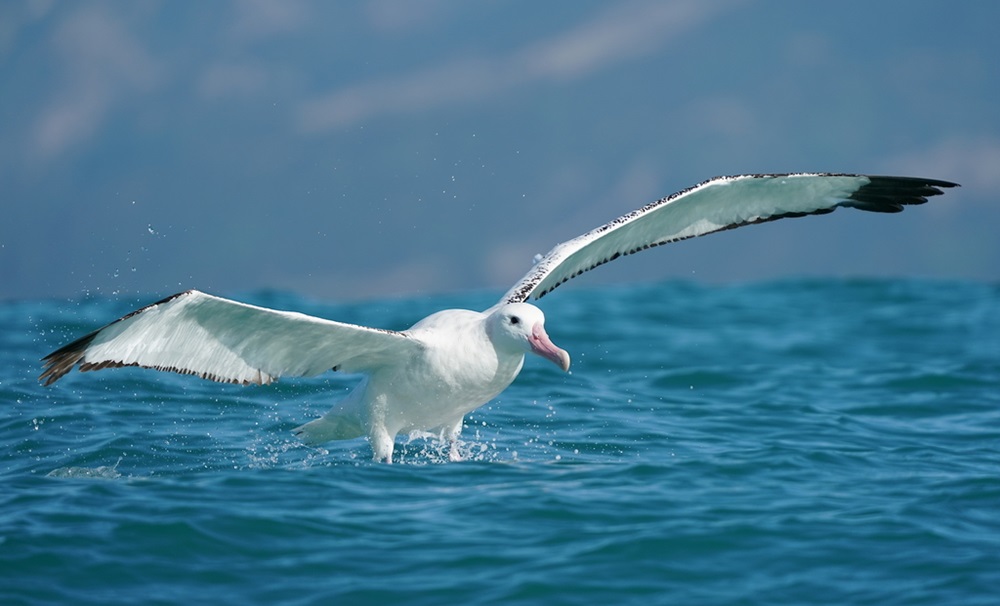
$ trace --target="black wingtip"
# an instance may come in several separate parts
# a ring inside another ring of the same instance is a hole
[[[131,312],[109,324],[86,335],[54,351],[43,358],[44,365],[42,373],[39,377],[39,381],[46,386],[50,385],[72,370],[75,365],[82,360],[86,350],[99,333],[109,326],[128,319],[149,309],[197,291],[187,290],[169,296]],[[94,370],[100,367],[95,366],[87,369]]]
[[[959,187],[957,183],[942,180],[910,177],[880,176],[868,176],[869,182],[854,192],[843,205],[871,212],[896,213],[902,211],[904,206],[922,204],[930,197],[944,194],[943,189]]]
[[[43,358],[44,365],[43,370],[38,380],[45,386],[49,386],[70,371],[83,357],[87,348],[100,331],[98,330],[76,340],[54,351]]]

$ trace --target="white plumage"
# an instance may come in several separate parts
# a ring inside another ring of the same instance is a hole
[[[136,366],[178,372],[222,382],[267,384],[283,376],[314,376],[330,370],[364,373],[364,381],[323,416],[294,430],[307,444],[367,436],[377,460],[391,462],[395,435],[420,430],[442,433],[454,446],[466,414],[494,398],[516,378],[529,351],[546,358],[568,371],[571,358],[548,339],[541,310],[525,301],[542,297],[563,282],[610,260],[658,245],[759,222],[830,212],[841,206],[877,212],[898,212],[904,205],[919,204],[957,184],[931,179],[824,174],[788,174],[784,175],[745,175],[712,179],[652,203],[553,248],[491,308],[485,311],[447,310],[433,314],[403,332],[340,323],[293,312],[265,309],[191,290],[171,296],[129,314],[47,355],[40,380],[49,385],[78,365],[82,371],[121,366]]]

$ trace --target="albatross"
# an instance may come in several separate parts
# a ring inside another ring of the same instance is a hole
[[[752,224],[831,212],[840,207],[887,213],[899,212],[907,205],[921,204],[957,183],[924,178],[822,173],[758,174],[717,177],[648,204],[555,247],[540,259],[495,305],[483,311],[453,309],[436,312],[401,331],[355,325],[302,314],[259,307],[193,290],[178,293],[139,309],[44,356],[40,381],[49,386],[75,367],[82,371],[131,366],[188,374],[215,381],[242,384],[268,384],[282,377],[312,377],[332,370],[365,375],[357,386],[322,416],[292,430],[307,445],[367,436],[375,461],[391,462],[397,433],[435,432],[450,443],[450,458],[459,460],[458,439],[465,415],[493,399],[515,380],[528,352],[543,357],[568,372],[571,355],[554,344],[546,332],[543,311],[531,303],[572,278],[614,259],[656,246]]]

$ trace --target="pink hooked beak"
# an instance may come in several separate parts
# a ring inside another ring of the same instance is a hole
[[[569,370],[571,361],[568,353],[564,350],[556,346],[549,338],[544,329],[543,325],[540,321],[533,326],[530,340],[530,344],[532,352],[553,362],[565,371]]]

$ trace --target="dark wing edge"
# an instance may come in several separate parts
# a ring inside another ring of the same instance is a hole
[[[831,213],[841,206],[872,212],[891,213],[901,212],[906,205],[916,205],[926,203],[929,197],[942,195],[947,188],[960,187],[958,183],[938,179],[841,173],[763,173],[738,175],[717,176],[676,192],[615,219],[577,238],[559,244],[537,262],[535,266],[504,295],[499,303],[504,304],[525,302],[530,298],[539,299],[573,278],[618,258],[661,245],[750,225],[784,219]],[[867,182],[838,204],[808,212],[795,212],[781,213],[748,221],[734,223],[695,235],[644,243],[631,249],[618,251],[579,270],[538,292],[538,287],[573,251],[568,252],[560,259],[554,258],[561,254],[565,246],[585,238],[589,239],[584,246],[632,220],[693,191],[718,181],[733,180],[745,178],[777,178],[795,176],[840,177],[867,178]]]

